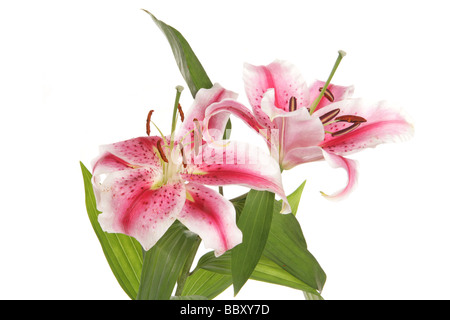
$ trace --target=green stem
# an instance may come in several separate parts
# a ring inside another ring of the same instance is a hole
[[[201,240],[198,236],[196,241],[192,247],[188,257],[184,266],[178,278],[177,282],[177,286],[175,294],[175,296],[181,296],[187,279],[190,273],[190,270],[195,257],[198,250],[198,248],[201,242]]]
[[[340,50],[339,49],[338,54],[339,54],[334,66],[326,82],[319,95],[315,100],[310,108],[310,114],[312,114],[315,110],[317,106],[320,102],[327,88],[330,83],[332,78],[338,67],[342,59],[346,54],[344,51]]]
[[[171,151],[173,146],[174,141],[173,140],[176,124],[177,114],[178,110],[178,106],[181,94],[184,88],[181,86],[176,86],[177,93],[176,94],[175,102],[173,110],[172,124],[171,131],[171,142],[170,140],[171,146]]]

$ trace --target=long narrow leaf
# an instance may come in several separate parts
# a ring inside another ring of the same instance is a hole
[[[143,8],[143,10],[151,16],[153,20],[165,35],[170,45],[179,69],[189,88],[193,97],[194,97],[199,89],[203,88],[210,89],[213,85],[205,71],[199,60],[186,40],[180,32],[174,28],[160,20],[159,20],[151,13]]]
[[[231,272],[228,274],[222,274],[214,272],[199,268],[197,268],[188,278],[185,284],[182,294],[184,296],[198,295],[207,297],[208,299],[212,299],[221,293],[231,285],[232,281]]]
[[[272,261],[263,255],[262,256],[249,279],[251,279],[284,286],[304,291],[317,296],[317,291],[292,275]],[[200,258],[196,270],[201,269],[225,275],[231,275],[231,254],[228,252],[217,258],[210,252]]]
[[[301,197],[306,181],[306,179],[294,192],[287,196],[287,198],[292,210],[292,214],[295,216],[298,210],[299,204]]]
[[[271,228],[264,252],[265,256],[280,266],[289,273],[316,290],[321,291],[326,280],[325,273],[313,255],[307,249],[306,242],[299,223],[295,216],[291,214],[286,214],[282,215],[277,212],[281,207],[281,203],[276,202],[274,206],[274,214]]]
[[[138,300],[166,300],[170,299],[174,287],[180,273],[184,266],[187,259],[191,253],[192,248],[196,245],[199,240],[198,236],[190,231],[177,220],[172,225],[159,241],[149,250],[145,253],[142,271],[139,291],[137,297]]]
[[[89,218],[93,228],[98,238],[106,258],[112,271],[120,285],[131,299],[135,299],[136,295],[138,291],[142,265],[143,261],[141,245],[133,238],[122,234],[107,233],[102,230],[98,222],[97,218],[100,213],[97,209],[91,181],[92,175],[82,162],[80,162],[84,182],[86,207]]]
[[[143,10],[151,16],[153,20],[167,38],[175,58],[176,62],[181,73],[188,86],[193,97],[195,98],[197,91],[203,88],[208,89],[212,87],[213,85],[202,65],[183,35],[178,30],[158,19],[151,13],[143,8]],[[223,138],[225,139],[229,139],[231,132],[231,121],[228,120]]]
[[[234,294],[236,295],[251,275],[260,258],[265,246],[268,236],[271,224],[273,214],[274,194],[267,191],[261,191],[251,190],[248,195],[242,212],[237,223],[243,234],[243,242],[232,249],[232,257],[231,266],[234,290]]]

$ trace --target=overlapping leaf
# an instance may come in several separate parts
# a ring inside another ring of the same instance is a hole
[[[170,299],[172,292],[177,281],[178,277],[193,249],[197,250],[199,240],[198,236],[190,231],[178,221],[175,221],[164,235],[150,250],[145,253],[142,273],[139,290],[137,297],[138,300],[163,300]]]
[[[80,162],[84,182],[85,192],[86,207],[89,218],[96,235],[97,235],[105,256],[115,277],[123,289],[131,299],[135,299],[139,288],[143,259],[142,250],[140,244],[133,238],[123,234],[107,233],[102,230],[98,222],[97,218],[100,213],[96,207],[96,203],[91,180],[92,176],[88,169]]]

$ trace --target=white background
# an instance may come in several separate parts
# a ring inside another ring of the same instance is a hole
[[[1,142],[0,215],[0,299],[127,299],[110,270],[86,215],[80,159],[90,168],[90,162],[97,154],[98,145],[115,142],[145,134],[145,119],[149,109],[156,109],[153,120],[168,133],[176,84],[184,85],[165,37],[142,8],[149,10],[162,20],[176,28],[187,38],[212,80],[240,94],[239,100],[247,104],[242,79],[242,63],[267,64],[276,59],[286,59],[297,65],[308,82],[327,77],[340,49],[348,52],[334,78],[334,84],[355,85],[355,96],[377,101],[386,99],[406,111],[413,120],[416,132],[413,139],[403,143],[384,145],[352,155],[361,164],[358,189],[342,202],[330,202],[320,196],[320,190],[330,193],[346,184],[345,173],[320,162],[304,165],[283,173],[286,192],[291,193],[303,180],[308,179],[298,214],[310,250],[328,275],[323,292],[324,299],[448,299],[450,280],[449,246],[450,242],[448,140],[450,115],[449,96],[449,63],[447,1],[260,1],[3,1],[0,5],[0,136]],[[235,299],[304,299],[301,291],[250,281]],[[233,136],[260,143],[258,137],[235,119]],[[180,101],[186,110],[193,100],[186,89]],[[225,195],[236,195],[246,189],[225,188]],[[218,297],[224,299],[233,299],[231,288]]]

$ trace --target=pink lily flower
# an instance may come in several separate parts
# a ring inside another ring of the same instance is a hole
[[[99,223],[104,231],[114,233],[124,233],[137,239],[145,250],[149,250],[163,235],[173,222],[177,219],[193,232],[199,234],[207,248],[213,248],[217,257],[242,242],[242,234],[235,223],[235,209],[231,202],[214,190],[203,185],[218,186],[232,184],[237,184],[260,190],[269,190],[279,195],[287,202],[283,189],[278,164],[270,155],[261,152],[257,161],[250,161],[248,153],[236,151],[241,149],[248,150],[250,146],[231,142],[227,145],[190,142],[190,133],[195,132],[195,126],[203,120],[206,108],[226,98],[235,98],[236,94],[223,88],[216,84],[213,88],[199,91],[190,110],[180,130],[168,137],[150,136],[140,137],[100,147],[100,155],[93,163],[93,184],[98,210],[102,212],[99,216]],[[228,116],[219,115],[211,120],[211,129],[224,130]]]
[[[369,105],[361,99],[351,99],[354,89],[350,86],[339,86],[316,80],[309,88],[295,66],[285,61],[275,61],[267,66],[244,65],[244,80],[246,93],[252,108],[252,112],[237,101],[223,101],[208,108],[205,123],[206,127],[210,118],[222,113],[233,114],[240,118],[265,138],[273,156],[279,163],[281,169],[288,170],[300,164],[324,159],[333,167],[344,168],[349,176],[346,187],[332,195],[321,194],[329,198],[340,199],[348,194],[355,185],[357,178],[357,161],[344,157],[354,152],[383,143],[394,141],[409,137],[413,134],[413,127],[400,112],[390,107],[385,101]],[[317,99],[323,90],[323,98]],[[340,58],[346,53],[340,52]]]

